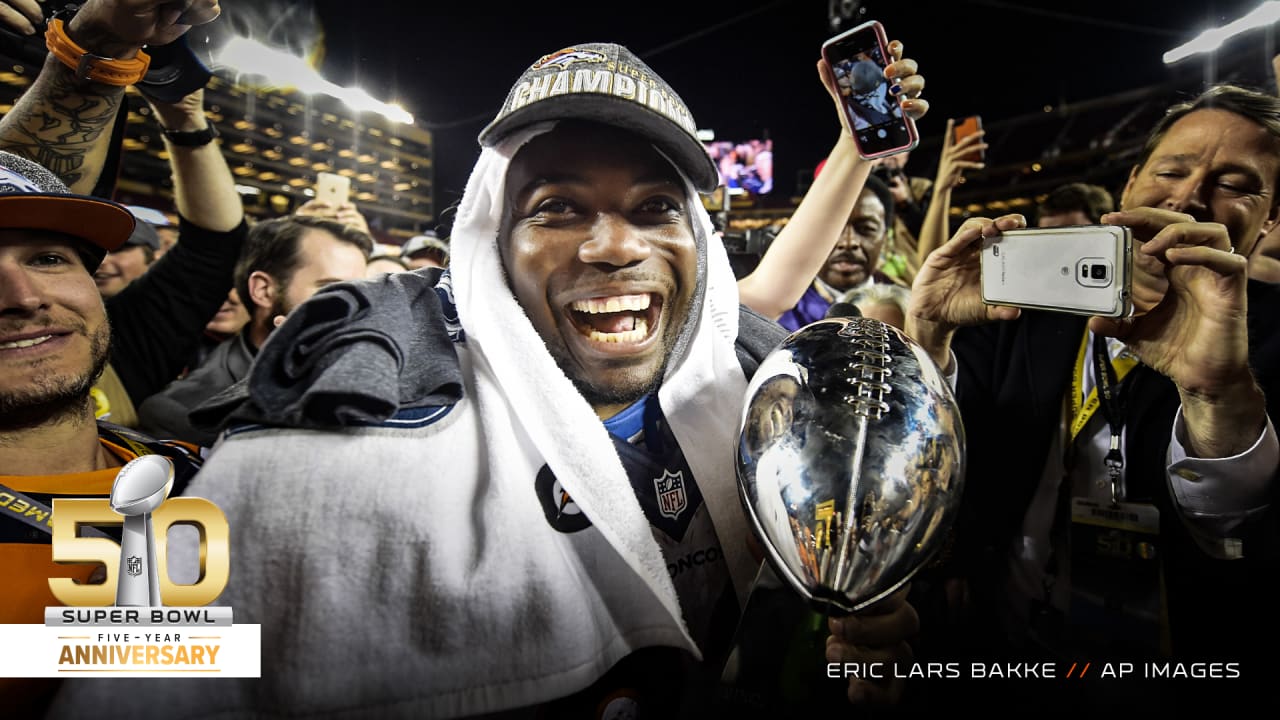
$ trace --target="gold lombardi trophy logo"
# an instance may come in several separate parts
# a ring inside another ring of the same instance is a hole
[[[194,497],[167,498],[174,484],[173,462],[161,455],[143,455],[127,463],[116,476],[109,499],[55,499],[51,522],[53,534],[52,560],[59,563],[93,563],[106,568],[106,580],[91,585],[68,578],[49,578],[52,594],[67,607],[161,608],[175,606],[193,608],[207,605],[217,599],[229,580],[229,529],[225,515],[210,500]],[[190,526],[198,532],[198,576],[193,584],[178,584],[169,579],[168,534],[173,526]],[[100,533],[80,533],[85,526],[118,526],[123,525],[120,544]],[[169,617],[169,613],[134,613],[148,618]],[[47,616],[60,608],[49,608]],[[231,608],[208,608],[212,611]]]
[[[172,462],[167,458],[157,455],[146,455],[129,462],[119,473],[114,482],[110,498],[111,509],[125,517],[121,543],[120,566],[126,571],[119,573],[115,603],[117,607],[161,606],[159,575],[155,562],[156,552],[154,530],[151,514],[166,500],[173,484],[174,470]]]
[[[128,672],[134,677],[198,673],[228,677],[260,677],[260,638],[257,625],[234,625],[231,606],[210,606],[228,584],[230,567],[228,522],[214,502],[198,497],[168,497],[175,484],[175,468],[169,457],[147,454],[133,459],[117,472],[109,498],[55,499],[49,520],[53,534],[52,559],[58,563],[99,566],[100,579],[49,578],[49,589],[62,605],[46,607],[44,627],[52,646],[29,671],[32,677],[105,676]],[[168,536],[174,526],[189,526],[185,536]],[[120,527],[119,542],[102,529]],[[177,583],[170,576],[176,569],[180,578],[191,582]]]

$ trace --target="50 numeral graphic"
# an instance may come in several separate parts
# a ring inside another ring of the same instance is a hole
[[[229,527],[225,516],[215,504],[202,498],[179,497],[166,500],[152,515],[156,538],[156,563],[163,571],[160,576],[161,594],[167,606],[192,607],[207,605],[219,596],[229,580]],[[54,499],[52,518],[53,535],[52,558],[57,563],[96,563],[106,567],[107,578],[99,585],[82,584],[70,578],[50,578],[49,584],[54,596],[66,606],[110,606],[114,604],[119,570],[120,545],[109,539],[77,536],[80,525],[121,526],[125,518],[111,509],[108,499]],[[167,558],[167,537],[169,528],[175,525],[186,525],[196,528],[199,534],[199,577],[195,583],[187,585],[173,583],[169,576]]]

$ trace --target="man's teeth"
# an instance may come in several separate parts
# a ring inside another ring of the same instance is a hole
[[[638,317],[634,321],[633,330],[611,333],[603,333],[597,330],[591,330],[588,336],[592,341],[608,343],[637,343],[645,339],[648,333],[647,319]]]
[[[641,294],[617,296],[606,298],[591,298],[574,301],[571,305],[571,309],[575,311],[594,314],[605,313],[612,313],[626,311],[641,311],[649,308],[651,301],[650,294]]]
[[[52,334],[38,337],[4,343],[0,343],[0,350],[27,348],[40,344],[52,338]]]

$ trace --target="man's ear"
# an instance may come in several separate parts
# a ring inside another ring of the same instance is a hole
[[[1117,209],[1126,207],[1127,203],[1127,196],[1132,186],[1136,180],[1140,169],[1139,165],[1135,165],[1131,169],[1129,176],[1119,198],[1119,204],[1117,205]]]
[[[248,276],[247,283],[251,300],[253,305],[265,310],[271,308],[278,291],[276,280],[270,275],[262,271],[254,271]]]
[[[1260,229],[1256,238],[1250,247],[1246,251],[1243,247],[1236,250],[1247,257],[1253,254],[1253,251],[1260,247],[1265,238],[1280,225],[1280,197],[1272,205],[1267,218]]]

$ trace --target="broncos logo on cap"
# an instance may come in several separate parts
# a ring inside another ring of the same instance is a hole
[[[537,70],[547,67],[558,66],[562,69],[576,62],[602,62],[607,60],[607,56],[599,52],[587,50],[578,50],[574,48],[566,48],[550,54],[542,56],[530,69]]]
[[[37,186],[30,180],[24,176],[7,168],[0,167],[0,194],[19,193],[41,193],[44,191]]]

